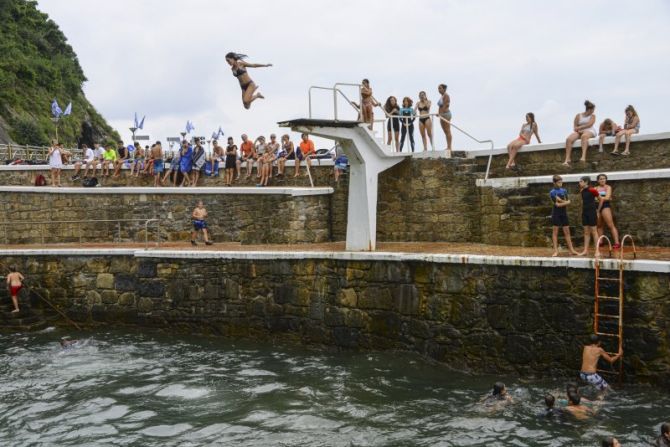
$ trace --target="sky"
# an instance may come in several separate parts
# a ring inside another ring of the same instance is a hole
[[[549,2],[532,0],[342,0],[334,1],[200,0],[38,0],[39,8],[57,23],[73,47],[88,80],[84,87],[87,97],[128,143],[134,114],[146,117],[144,132],[153,140],[179,136],[188,119],[194,123],[196,135],[208,136],[219,127],[238,142],[242,132],[253,136],[286,133],[276,122],[308,116],[308,90],[310,86],[331,86],[337,82],[359,83],[362,78],[370,79],[375,97],[382,102],[389,96],[418,98],[418,91],[426,90],[436,112],[437,84],[447,83],[454,123],[480,139],[492,139],[499,148],[517,136],[526,112],[534,112],[543,143],[565,141],[576,113],[582,112],[585,98],[595,103],[598,123],[608,117],[621,124],[627,104],[633,104],[640,115],[642,133],[670,131],[667,108],[670,100],[670,1],[566,0]],[[271,68],[249,68],[249,73],[267,99],[254,102],[250,110],[243,109],[240,88],[223,56],[229,51],[246,53],[251,63],[273,63]],[[313,96],[314,117],[332,119],[332,95],[320,91]],[[455,131],[454,150],[482,147]],[[437,149],[446,147],[444,134],[435,128]],[[317,147],[331,147],[332,142],[317,139]],[[356,118],[353,110],[343,118]],[[356,98],[356,88],[346,93]]]

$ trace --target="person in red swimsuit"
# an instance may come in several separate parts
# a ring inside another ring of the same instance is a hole
[[[14,307],[13,313],[19,313],[18,299],[18,295],[23,286],[22,281],[24,280],[24,276],[19,272],[17,270],[15,266],[10,266],[9,268],[10,272],[6,278],[7,283],[13,303]]]

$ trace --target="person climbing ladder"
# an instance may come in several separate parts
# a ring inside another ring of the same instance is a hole
[[[24,276],[20,272],[19,273],[14,265],[9,267],[10,272],[6,278],[7,283],[10,293],[14,308],[15,309],[10,312],[14,313],[18,313],[20,310],[18,304],[18,295],[23,286]]]

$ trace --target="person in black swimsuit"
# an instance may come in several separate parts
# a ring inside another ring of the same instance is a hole
[[[431,145],[431,149],[434,150],[432,120],[429,113],[431,105],[431,101],[427,99],[426,91],[421,91],[419,94],[419,100],[416,104],[417,115],[419,116],[419,129],[423,144],[424,151],[427,151],[427,142],[426,135],[428,136]]]
[[[248,56],[234,52],[230,52],[226,54],[225,58],[232,70],[233,76],[237,78],[240,84],[242,91],[242,99],[245,109],[249,109],[252,102],[257,99],[264,99],[263,95],[259,93],[255,93],[258,87],[250,77],[247,71],[247,67],[254,68],[271,67],[273,64],[252,64],[243,60]]]
[[[385,103],[384,108],[387,116],[392,116],[387,119],[387,145],[391,146],[392,138],[393,136],[394,147],[396,151],[398,150],[400,126],[400,121],[398,117],[400,109],[395,96],[389,96]]]

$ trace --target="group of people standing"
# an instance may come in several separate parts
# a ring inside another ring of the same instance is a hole
[[[584,104],[585,111],[576,115],[573,121],[573,132],[567,136],[565,146],[565,160],[562,165],[569,166],[572,161],[571,156],[574,143],[580,139],[582,151],[579,162],[586,162],[587,151],[589,146],[589,140],[598,136],[599,140],[599,151],[603,152],[604,138],[614,136],[615,138],[613,151],[609,154],[616,156],[620,155],[625,156],[630,155],[630,144],[632,135],[639,133],[640,129],[640,119],[634,107],[629,104],[625,109],[625,114],[623,126],[618,125],[610,118],[605,119],[596,130],[596,124],[595,105],[587,99]],[[516,161],[516,155],[523,146],[529,144],[534,134],[539,144],[541,142],[538,129],[534,114],[529,112],[526,116],[518,137],[507,145],[508,157],[506,169],[519,171],[519,167]],[[620,152],[619,146],[623,138],[625,142],[624,151]]]
[[[428,141],[432,150],[434,150],[433,125],[433,116],[437,117],[446,138],[447,144],[446,150],[449,157],[452,153],[452,141],[451,124],[452,114],[450,109],[451,99],[448,93],[446,84],[439,84],[438,91],[440,97],[437,103],[438,108],[437,115],[429,113],[433,103],[428,98],[425,91],[419,92],[418,99],[415,104],[413,99],[405,96],[400,104],[395,96],[389,96],[383,105],[375,99],[368,79],[363,79],[360,90],[361,100],[361,120],[369,124],[369,128],[373,130],[374,118],[374,108],[380,105],[386,118],[387,140],[386,145],[393,145],[394,149],[400,153],[403,149],[405,140],[408,136],[411,152],[415,152],[414,131],[414,121],[419,118],[419,129],[423,145],[423,150],[428,151]]]

